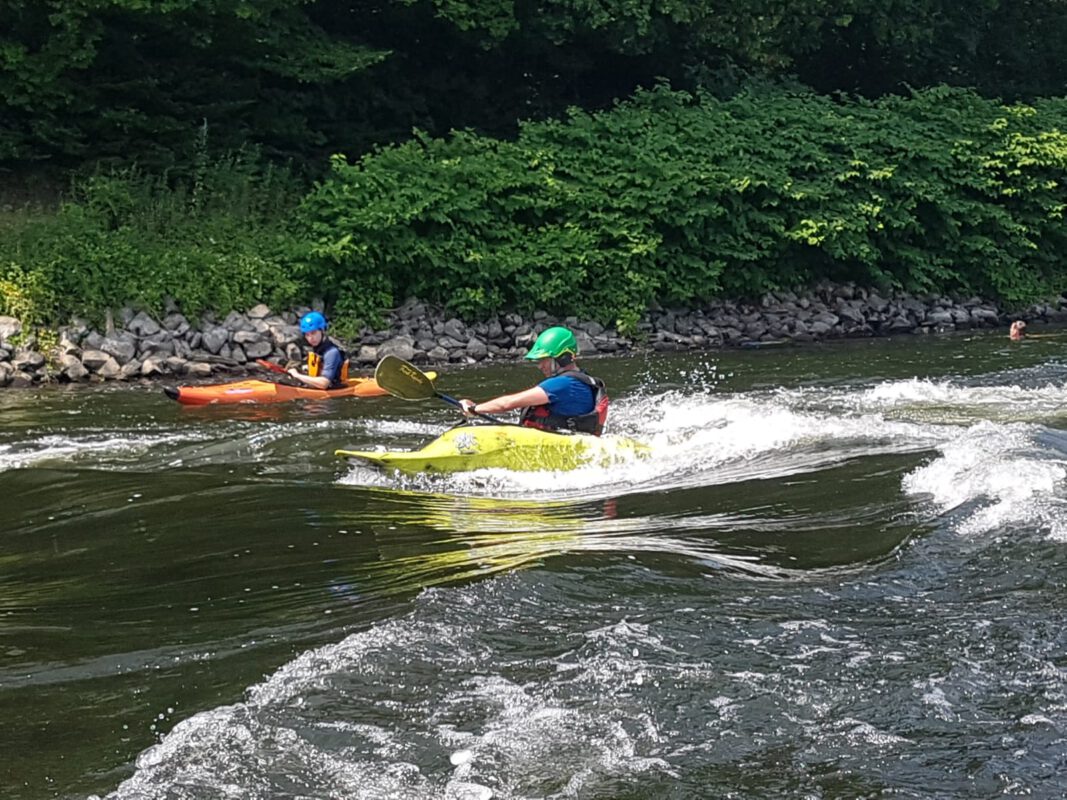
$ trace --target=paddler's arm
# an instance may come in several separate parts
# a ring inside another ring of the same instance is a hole
[[[289,376],[306,385],[319,389],[328,389],[332,383],[329,378],[322,376],[311,377],[300,372],[295,367],[288,370]]]
[[[495,414],[529,406],[545,405],[549,403],[549,398],[546,392],[538,385],[529,389],[513,394],[501,396],[484,402],[478,403],[466,398],[459,401],[464,413],[471,414]]]

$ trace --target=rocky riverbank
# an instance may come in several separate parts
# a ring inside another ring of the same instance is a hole
[[[978,298],[921,297],[899,294],[887,296],[853,285],[822,285],[805,293],[779,292],[767,294],[756,303],[716,301],[700,309],[651,310],[630,335],[574,318],[559,319],[539,311],[528,317],[506,312],[484,322],[467,324],[430,305],[411,299],[390,313],[386,330],[365,330],[357,341],[345,342],[354,367],[370,367],[388,353],[419,364],[461,364],[520,358],[541,330],[556,323],[575,329],[583,355],[621,353],[638,350],[684,351],[788,341],[809,342],[825,339],[939,333],[962,329],[1006,327],[1012,319],[1053,323],[1067,323],[1067,296],[1009,315],[992,303]],[[27,332],[15,318],[0,316],[0,386],[26,387],[49,382],[92,382],[170,377],[193,380],[247,372],[261,357],[284,363],[303,360],[302,339],[296,323],[304,308],[277,314],[262,304],[242,313],[233,312],[221,319],[209,313],[192,320],[174,306],[160,319],[126,307],[97,331],[80,319],[53,334]]]

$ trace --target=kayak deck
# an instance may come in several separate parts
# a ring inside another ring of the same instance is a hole
[[[247,404],[287,402],[297,400],[315,400],[356,397],[378,397],[388,395],[373,378],[350,378],[348,385],[337,389],[324,390],[255,379],[249,379],[222,384],[167,387],[163,390],[168,397],[186,405]]]
[[[433,473],[448,473],[490,468],[499,468],[517,471],[564,471],[586,466],[604,466],[649,455],[650,450],[647,446],[625,437],[554,433],[515,425],[468,425],[451,429],[419,450],[411,451],[371,451],[337,450],[334,455],[353,459],[385,469],[395,469],[408,474]]]

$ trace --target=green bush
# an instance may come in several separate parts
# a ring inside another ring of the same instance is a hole
[[[445,305],[468,319],[507,309],[575,315],[632,330],[650,304],[699,304],[718,296],[751,296],[828,279],[912,291],[977,293],[1019,305],[1061,291],[1067,278],[1067,187],[1067,98],[1007,107],[969,92],[942,88],[875,102],[756,87],[727,101],[660,88],[600,113],[573,112],[565,119],[524,125],[514,142],[459,132],[446,139],[422,136],[351,163],[337,155],[330,176],[300,201],[300,184],[287,172],[265,168],[253,152],[209,162],[199,158],[190,178],[180,182],[131,170],[97,174],[80,181],[55,214],[6,215],[0,235],[0,309],[31,319],[62,321],[74,312],[93,316],[130,302],[159,313],[169,295],[188,312],[240,310],[260,301],[279,307],[325,297],[338,328],[352,333],[409,294]]]
[[[969,92],[942,88],[877,102],[828,98],[800,91],[754,89],[727,101],[658,88],[600,114],[573,111],[567,119],[526,125],[513,143],[460,132],[446,140],[423,137],[350,163],[336,156],[331,176],[308,197],[302,208],[313,252],[307,275],[312,284],[374,297],[376,303],[410,294],[443,303],[469,318],[503,308],[547,310],[631,325],[650,303],[700,303],[720,294],[750,296],[828,278],[912,291],[976,292],[1018,303],[1060,290],[1065,275],[1064,170],[1067,165],[1067,100],[1049,100],[1029,106],[1002,106]]]

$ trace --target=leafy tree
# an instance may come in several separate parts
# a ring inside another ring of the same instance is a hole
[[[936,0],[848,0],[834,5],[822,0],[685,0],[315,0],[0,0],[0,168],[34,163],[67,167],[111,161],[187,172],[200,147],[219,153],[253,142],[271,159],[291,159],[312,172],[320,171],[330,153],[362,154],[381,144],[406,140],[415,126],[437,136],[459,128],[502,137],[515,136],[520,119],[551,119],[571,106],[601,110],[664,77],[675,86],[730,95],[752,74],[779,79],[789,75],[822,91],[856,92],[872,97],[940,83],[975,87],[983,94],[1011,99],[1063,94],[1067,88],[1067,5],[1061,0],[981,0],[968,4]]]

